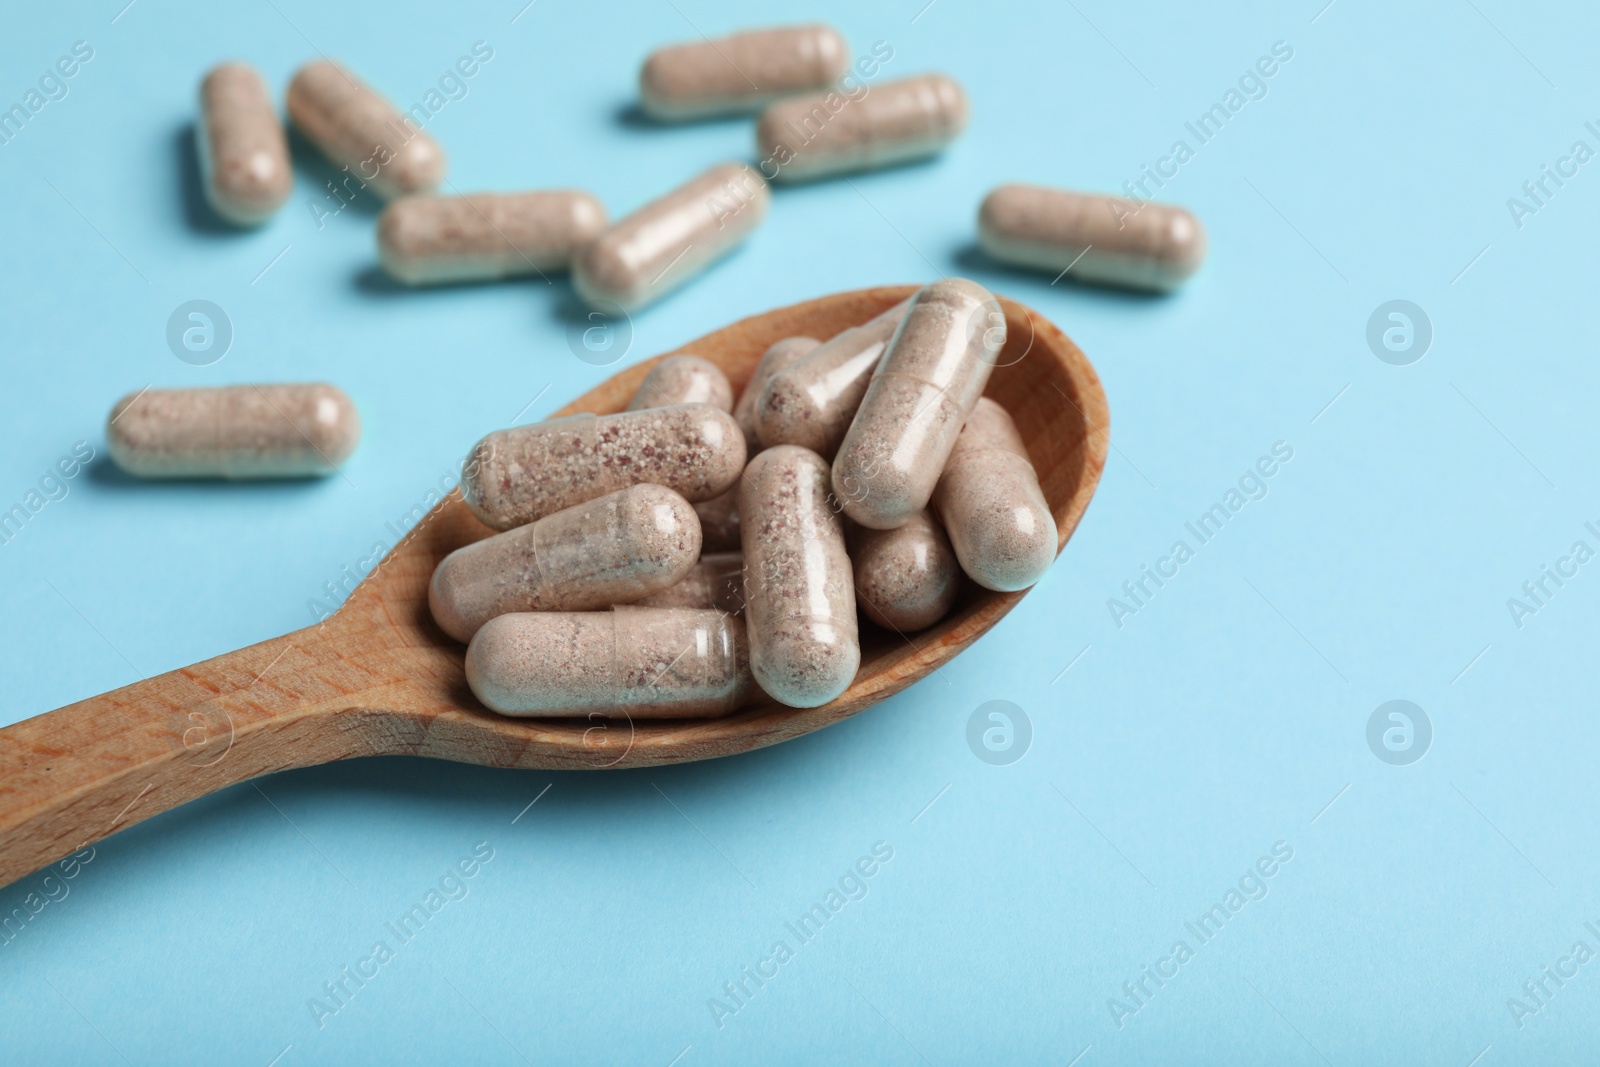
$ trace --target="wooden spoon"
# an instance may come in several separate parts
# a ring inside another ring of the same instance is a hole
[[[410,755],[505,767],[579,769],[649,766],[730,755],[787,740],[842,720],[902,690],[962,651],[1013,607],[1024,593],[994,593],[967,582],[951,614],[928,631],[905,636],[863,625],[860,673],[844,695],[820,708],[794,709],[766,702],[721,719],[635,722],[624,719],[542,720],[501,717],[481,707],[464,681],[463,648],[434,626],[426,604],[431,571],[449,551],[493,533],[475,519],[453,491],[363,580],[340,609],[318,625],[81,701],[0,730],[0,885],[7,884],[59,857],[181,803],[263,774],[361,756]],[[1078,348],[1052,324],[1019,304],[1002,298],[1009,338],[987,392],[1011,412],[1028,446],[1065,546],[1095,490],[1105,459],[1109,432],[1106,400],[1096,373]],[[802,334],[824,339],[874,316],[914,291],[905,285],[837,294],[748,318],[681,347],[721,365],[737,389],[747,380],[762,352],[777,339]],[[556,413],[621,411],[656,358],[625,369]]]

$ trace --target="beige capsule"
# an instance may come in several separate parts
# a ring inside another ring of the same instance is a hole
[[[577,717],[618,714],[631,719],[721,716],[736,710],[754,693],[742,620],[718,611],[665,608],[618,607],[606,612],[545,612],[505,614],[488,621],[474,636],[466,652],[466,677],[471,690],[489,709],[512,716]]]
[[[839,32],[828,25],[810,24],[747,30],[716,39],[705,39],[661,48],[649,55],[640,71],[640,102],[645,113],[661,121],[676,121],[750,112],[781,96],[830,86],[849,70],[848,44]]]
[[[708,500],[728,490],[739,477],[745,462],[744,440],[730,414],[703,403],[602,416],[580,415],[497,431],[479,440],[464,463],[461,481],[462,496],[472,511],[484,524],[502,530],[532,522],[558,511],[635,484],[652,483],[669,487],[692,503]]]
[[[435,140],[373,89],[363,83],[342,66],[326,59],[309,62],[297,71],[286,94],[289,118],[334,164],[346,168],[384,199],[430,191],[443,180],[446,169],[445,155]]]
[[[1036,583],[1054,561],[1058,548],[1058,530],[1022,438],[1008,412],[994,400],[982,398],[968,418],[948,461],[933,498],[933,507],[943,523],[963,570],[976,582],[988,589],[1005,592],[1025,589]]]
[[[464,546],[447,555],[434,570],[429,589],[429,606],[436,623],[450,636],[465,643],[489,619],[509,612],[594,610],[634,601],[679,583],[695,564],[701,549],[700,527],[690,504],[670,488],[642,483],[560,511],[537,521]]]
[[[271,218],[291,194],[293,179],[287,139],[264,79],[252,66],[232,61],[210,69],[200,85],[200,120],[197,127],[198,148],[206,196],[213,209],[226,220],[241,226],[257,226]]]
[[[855,526],[849,539],[857,600],[864,613],[876,624],[905,634],[927,628],[947,615],[958,593],[961,569],[944,530],[927,510],[922,510],[904,525],[892,530],[875,530]]]
[[[745,163],[719,164],[611,225],[575,256],[572,268],[574,287],[581,300],[593,307],[607,309],[613,304],[625,310],[640,308],[691,279],[742,242],[764,220],[770,201],[770,189],[755,170]]]
[[[779,340],[765,350],[733,409],[734,416],[745,436],[748,455],[753,456],[761,447],[756,424],[758,403],[767,385],[773,377],[816,349],[822,343],[813,337],[797,336]]]
[[[387,273],[398,281],[412,285],[482,281],[566,270],[575,251],[602,231],[606,223],[605,209],[593,195],[572,189],[510,193],[484,193],[461,196],[407,196],[388,205],[378,218],[377,239],[380,262]]]
[[[860,85],[858,94],[839,90],[778,101],[764,110],[757,124],[757,143],[763,173],[776,181],[802,181],[848,172],[875,169],[935,155],[962,133],[970,117],[966,93],[955,80],[940,74],[925,74],[874,86]]]
[[[747,460],[762,448],[750,424],[753,403],[748,400],[752,390],[757,389],[777,370],[793,361],[818,342],[810,338],[789,338],[776,343],[765,352],[733,412],[745,436]],[[700,519],[704,536],[705,552],[737,552],[742,544],[738,506],[738,485],[721,495],[694,506]]]
[[[762,452],[752,460],[741,483],[739,509],[743,519],[746,611],[752,670],[758,684],[771,698],[791,707],[816,707],[835,699],[847,689],[859,668],[860,651],[852,570],[841,521],[829,502],[827,463],[814,453],[796,446],[781,445]]]
[[[740,614],[744,611],[743,556],[739,551],[704,554],[685,577],[674,585],[633,602],[634,607],[676,607],[712,609],[731,614]]]
[[[1006,337],[1005,317],[993,295],[974,281],[949,277],[919,289],[878,366],[832,466],[832,485],[846,515],[869,529],[891,529],[904,524],[927,505],[963,425],[983,391]]]
[[[653,366],[636,391],[627,409],[631,411],[691,403],[705,403],[724,411],[731,411],[733,407],[733,392],[727,377],[716,364],[697,356],[682,354],[667,357]]]
[[[1007,184],[992,190],[979,208],[979,243],[991,257],[1011,264],[1067,274],[1075,280],[1144,290],[1165,291],[1176,287],[1197,271],[1207,254],[1206,230],[1195,216],[1181,207],[1021,184]]]
[[[754,417],[758,438],[763,445],[796,444],[831,459],[843,439],[867,389],[872,374],[911,302],[908,298],[863,324],[844,330],[772,377],[758,399]]]
[[[110,412],[106,430],[109,452],[116,465],[129,474],[146,478],[205,478],[254,479],[320,476],[334,473],[352,454],[360,437],[360,418],[346,393],[328,383],[247,385],[177,389],[148,389],[122,397]]]
[[[747,460],[762,449],[754,433],[752,392],[761,389],[773,374],[819,344],[814,338],[798,337],[781,340],[768,347],[732,413],[745,435]],[[696,504],[695,509],[701,521],[705,542],[705,552],[739,551],[742,542],[738,504],[738,488],[736,484],[731,490],[711,500]]]

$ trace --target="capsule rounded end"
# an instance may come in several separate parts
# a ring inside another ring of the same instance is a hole
[[[746,466],[747,456],[744,435],[737,422],[730,413],[707,404],[690,404],[681,409],[692,414],[694,433],[707,450],[704,478],[712,490],[702,499],[710,499],[725,492],[737,483]]]
[[[521,711],[520,691],[512,672],[520,657],[520,624],[516,615],[502,615],[488,621],[472,636],[465,655],[465,670],[468,686],[477,698],[491,710],[505,714],[515,714]]]
[[[751,648],[751,669],[757,683],[768,696],[789,707],[806,708],[821,706],[843,694],[854,679],[860,664],[860,645],[853,626],[846,627],[831,619],[790,619],[781,623],[762,641]]]
[[[642,483],[620,491],[618,504],[620,525],[627,539],[621,549],[637,568],[635,576],[641,583],[656,587],[671,585],[688,574],[700,556],[703,544],[702,527],[695,507],[677,492],[660,485]]]
[[[1205,228],[1198,218],[1186,209],[1173,207],[1166,223],[1165,243],[1168,253],[1165,264],[1168,268],[1173,284],[1178,284],[1194,274],[1204,262],[1208,249],[1208,238]]]
[[[444,179],[447,171],[447,158],[441,146],[427,133],[418,131],[394,152],[392,159],[381,165],[379,176],[373,183],[375,189],[391,197],[427,193],[437,188]]]
[[[463,566],[470,566],[470,561],[462,557],[462,553],[473,547],[467,546],[448,554],[435,569],[429,583],[428,594],[429,610],[436,624],[451,638],[462,643],[468,643],[480,627],[482,620],[463,607],[460,571]]]

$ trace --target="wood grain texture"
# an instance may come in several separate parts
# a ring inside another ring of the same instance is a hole
[[[1008,612],[1024,593],[992,593],[966,581],[952,613],[930,630],[904,637],[864,624],[862,666],[852,686],[834,702],[801,710],[764,702],[722,719],[665,721],[512,719],[491,713],[478,704],[465,683],[462,647],[437,630],[427,611],[427,584],[437,562],[453,549],[491,534],[453,493],[423,519],[354,591],[344,606],[318,625],[58,709],[0,731],[0,886],[76,849],[183,802],[262,774],[359,756],[412,755],[504,767],[583,769],[646,766],[726,756],[790,739],[849,717],[909,686],[964,649]],[[1108,407],[1097,376],[1079,349],[1049,321],[1003,297],[1009,339],[986,392],[1011,412],[1028,447],[1065,545],[1088,505],[1104,465],[1109,434]],[[720,365],[738,390],[770,343],[793,334],[824,338],[867,320],[914,291],[906,285],[837,294],[746,319],[680,347]],[[556,413],[621,411],[648,370],[662,355],[619,373]]]

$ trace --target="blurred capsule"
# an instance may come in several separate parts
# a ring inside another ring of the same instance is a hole
[[[665,407],[689,403],[705,403],[724,411],[731,411],[733,407],[732,387],[719,366],[703,358],[688,354],[667,356],[653,366],[639,386],[626,410],[633,411],[655,407]]]
[[[198,146],[206,196],[213,209],[226,220],[241,226],[256,226],[268,220],[286,201],[292,189],[293,179],[286,135],[263,78],[252,66],[232,61],[212,68],[203,79],[200,90],[200,120],[197,126]]]
[[[748,164],[726,163],[714,167],[613,224],[576,255],[572,269],[575,291],[587,305],[606,311],[614,305],[626,311],[642,307],[694,277],[743,241],[765,218],[771,195],[766,183]]]
[[[931,156],[941,151],[964,130],[970,113],[966,95],[959,84],[942,74],[924,74],[872,87],[858,86],[860,96],[839,90],[788,99],[767,107],[757,124],[757,139],[763,172],[776,181],[803,181],[847,172],[875,169]]]
[[[677,121],[750,112],[781,96],[825,87],[837,81],[849,68],[848,47],[842,35],[828,25],[810,24],[741,31],[718,39],[704,39],[661,48],[649,55],[640,72],[640,98],[643,111],[662,121]]]
[[[1075,280],[1161,292],[1178,286],[1201,266],[1207,251],[1206,230],[1192,213],[1177,206],[1019,184],[996,187],[984,200],[979,211],[979,241],[987,254],[1004,262],[1064,274]]]
[[[464,196],[411,196],[390,203],[378,217],[377,236],[380,261],[389,275],[406,284],[419,285],[491,280],[566,270],[576,249],[592,240],[606,225],[605,211],[597,199],[582,191],[551,190],[514,193],[483,193]]]
[[[443,179],[446,168],[445,154],[435,140],[383,97],[335,62],[325,59],[308,62],[294,75],[287,93],[287,110],[292,121],[333,163],[352,172],[356,179],[386,199],[433,190]]]
[[[115,464],[127,473],[143,478],[206,478],[251,479],[323,476],[334,473],[353,452],[360,437],[360,418],[347,394],[327,383],[246,385],[177,389],[147,389],[124,397],[114,406],[107,423],[108,450]]]

